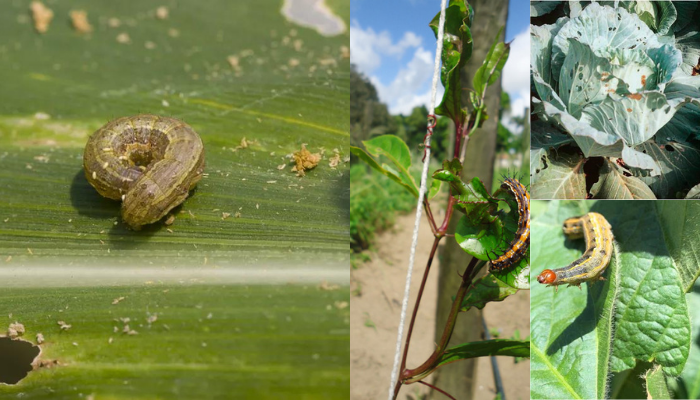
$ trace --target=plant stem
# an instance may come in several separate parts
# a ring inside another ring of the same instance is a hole
[[[414,381],[412,378],[419,376],[423,377],[432,371],[442,355],[447,348],[456,323],[456,319],[463,300],[472,282],[472,278],[473,270],[479,260],[473,257],[462,276],[462,282],[460,286],[447,319],[447,322],[441,338],[436,349],[430,357],[420,366],[412,370],[406,369],[401,371],[401,380],[405,382]]]
[[[434,217],[432,213],[432,211],[430,207],[430,203],[428,199],[424,198],[423,204],[426,211],[426,215],[428,218],[429,223],[431,227],[432,232],[435,236],[437,233],[437,228]]]
[[[453,400],[457,400],[456,399],[446,392],[433,385],[428,383],[421,380],[417,382],[420,383],[429,387],[437,391]]]
[[[400,371],[404,370],[406,366],[406,360],[411,337],[417,314],[420,302],[425,286],[431,265],[436,251],[439,243],[442,237],[435,237],[434,241],[429,257],[426,268],[424,272],[420,287],[418,293],[416,301],[416,305],[413,310],[406,339],[406,345],[404,346],[404,350],[401,364]]]

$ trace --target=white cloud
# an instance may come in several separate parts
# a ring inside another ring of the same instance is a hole
[[[366,75],[377,89],[381,101],[388,104],[391,114],[409,114],[414,107],[428,104],[430,99],[429,83],[432,79],[434,63],[434,54],[421,46],[423,39],[412,32],[405,32],[400,40],[394,42],[387,30],[377,33],[371,28],[364,29],[354,20],[351,26],[351,62],[357,65],[359,70]],[[516,36],[511,45],[511,51],[502,75],[502,87],[511,97],[511,114],[515,116],[520,115],[529,107],[529,80],[530,36],[529,27]],[[400,69],[391,82],[384,85],[374,73],[382,66],[383,58],[390,57],[395,58],[398,62],[407,50],[415,48],[412,59]],[[445,89],[438,83],[437,103],[441,100]]]
[[[403,37],[397,42],[393,41],[388,31],[384,31],[377,33],[371,28],[363,29],[357,21],[353,21],[350,30],[350,38],[351,62],[357,65],[359,70],[364,73],[369,75],[381,65],[382,56],[393,56],[398,59],[404,54],[406,50],[420,46],[422,42],[422,38],[410,31],[404,33]]]
[[[405,115],[410,113],[414,107],[422,105],[427,105],[430,99],[430,91],[427,85],[432,79],[434,64],[434,56],[431,52],[419,47],[415,51],[412,59],[404,67],[400,69],[393,81],[388,85],[384,85],[375,77],[370,78],[377,89],[380,99],[389,105],[389,109],[392,114],[400,113]],[[440,90],[437,100],[438,102],[441,97],[442,90]],[[442,89],[441,84],[438,88]]]
[[[524,90],[517,93],[516,95],[510,94],[511,98],[511,114],[518,116],[522,115],[530,106],[529,90]]]
[[[511,101],[511,113],[514,115],[522,115],[525,109],[529,107],[530,78],[529,74],[530,66],[530,34],[529,27],[516,36],[511,44],[511,49],[509,57],[504,67],[502,78],[502,86],[503,90],[510,94]]]

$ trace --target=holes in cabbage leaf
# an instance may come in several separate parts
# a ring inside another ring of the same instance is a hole
[[[27,375],[33,368],[32,364],[34,360],[40,353],[40,348],[27,341],[19,339],[12,339],[8,337],[0,337],[0,384],[5,384],[14,385],[27,376]]]
[[[595,184],[599,181],[601,169],[604,163],[604,157],[589,157],[585,162],[583,166],[583,171],[585,175],[586,185],[586,192],[589,198],[591,198],[591,190],[594,184]]]

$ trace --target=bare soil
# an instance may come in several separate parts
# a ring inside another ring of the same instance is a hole
[[[396,340],[415,214],[397,216],[397,222],[393,230],[379,235],[371,261],[351,271],[351,378],[350,400],[387,399],[394,356]],[[415,367],[427,358],[434,349],[435,318],[438,263],[435,259],[420,307],[409,354],[407,365]],[[501,338],[511,338],[518,329],[521,339],[529,335],[529,291],[522,291],[502,302],[490,303],[484,310],[484,315],[490,330],[497,329]],[[512,357],[496,357],[505,389],[506,398],[510,400],[529,399],[529,360],[524,359],[516,364]],[[408,311],[409,315],[412,310],[433,239],[427,219],[423,218],[421,225],[411,288],[411,298]],[[478,360],[475,400],[492,400],[496,394],[490,358],[484,357]],[[413,384],[402,387],[399,399],[418,399],[429,390],[425,385]],[[436,219],[441,220],[441,216],[436,215]]]

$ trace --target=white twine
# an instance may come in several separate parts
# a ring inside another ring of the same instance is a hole
[[[409,300],[411,280],[414,264],[420,224],[423,208],[423,203],[427,187],[427,179],[430,157],[430,148],[431,136],[427,135],[425,142],[425,158],[422,173],[415,221],[410,252],[409,263],[406,279],[404,298],[403,298],[397,337],[396,348],[389,390],[389,400],[393,399],[394,386],[397,379],[403,338],[403,333]],[[437,39],[437,47],[435,56],[434,71],[432,82],[431,100],[429,106],[429,115],[434,115],[435,106],[437,91],[438,78],[440,74],[441,57],[444,31],[446,0],[442,0]],[[429,126],[432,121],[428,121]]]

